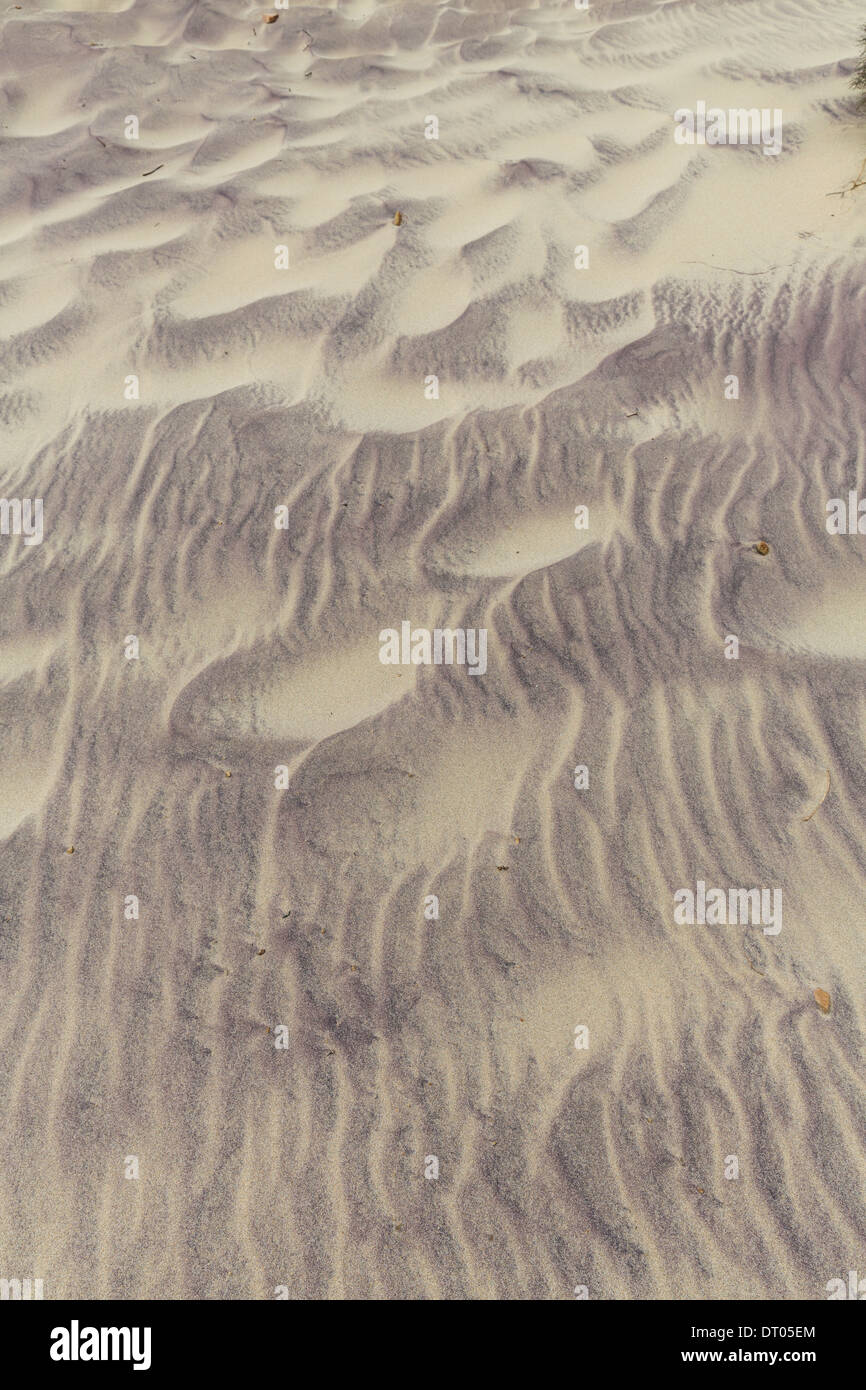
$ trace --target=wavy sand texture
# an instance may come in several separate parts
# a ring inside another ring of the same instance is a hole
[[[0,535],[0,1057],[0,1276],[43,1277],[47,1297],[199,1297],[434,1298],[613,1298],[815,1297],[863,1255],[866,1016],[863,877],[866,864],[866,541],[825,531],[825,500],[866,486],[866,191],[838,197],[866,155],[866,129],[848,93],[863,5],[812,0],[554,5],[294,4],[266,27],[261,7],[228,0],[53,0],[2,15],[0,310],[4,496],[45,499],[42,543]],[[672,112],[700,101],[783,109],[784,150],[676,145]],[[677,926],[672,895],[696,883],[781,887],[784,928]],[[488,668],[381,666],[378,633],[402,623],[488,629]]]

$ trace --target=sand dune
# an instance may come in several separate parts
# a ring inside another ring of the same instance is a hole
[[[1,16],[0,383],[4,497],[44,500],[44,538],[0,534],[0,969],[0,1276],[42,1277],[47,1297],[289,1298],[530,1299],[632,1299],[825,1298],[826,1282],[862,1261],[863,1199],[866,561],[863,536],[827,533],[826,500],[866,491],[865,192],[845,193],[866,155],[866,127],[849,91],[863,8],[854,2],[592,0],[592,5],[295,4],[266,26],[262,7],[228,0],[45,0]],[[783,150],[677,145],[673,112],[696,103],[783,110]],[[782,889],[784,928],[676,924],[673,894],[698,884]],[[487,666],[381,663],[380,631],[487,629]]]

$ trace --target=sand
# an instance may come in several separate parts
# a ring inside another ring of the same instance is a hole
[[[866,156],[866,123],[849,89],[864,12],[857,0],[554,4],[331,4],[276,10],[235,0],[47,0],[5,8],[2,23],[0,302],[3,497],[44,500],[44,538],[0,534],[0,1278],[42,1278],[46,1298],[575,1299],[826,1298],[826,1282],[864,1262],[866,538],[826,531],[826,500],[866,490],[866,189],[849,191]],[[784,148],[678,145],[673,112],[697,103],[782,109]],[[698,885],[782,890],[784,925],[676,923],[674,893]],[[485,628],[488,666],[381,664],[380,631]]]

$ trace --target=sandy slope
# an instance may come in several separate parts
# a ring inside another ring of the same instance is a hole
[[[797,0],[571,6],[373,4],[294,8],[271,26],[240,0],[81,0],[8,8],[2,17],[0,279],[2,494],[45,499],[44,542],[0,536],[0,1048],[0,1276],[43,1277],[48,1297],[308,1297],[570,1298],[580,1284],[595,1298],[825,1297],[825,1283],[864,1260],[864,984],[866,540],[825,532],[825,500],[866,484],[866,189],[837,197],[866,157],[866,127],[848,93],[863,5]],[[381,666],[377,633],[403,621],[489,628],[489,670]],[[677,147],[672,112],[696,102],[783,108],[785,150]],[[675,926],[672,894],[697,881],[783,888],[784,928]],[[590,531],[574,530],[576,505],[590,506]],[[814,1005],[816,985],[832,993],[829,1018]],[[575,270],[574,246],[590,247],[590,269]]]

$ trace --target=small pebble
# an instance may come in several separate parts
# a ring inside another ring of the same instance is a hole
[[[822,1013],[829,1014],[831,1009],[831,999],[829,993],[820,988],[816,988],[814,992],[814,997],[817,1004]]]

